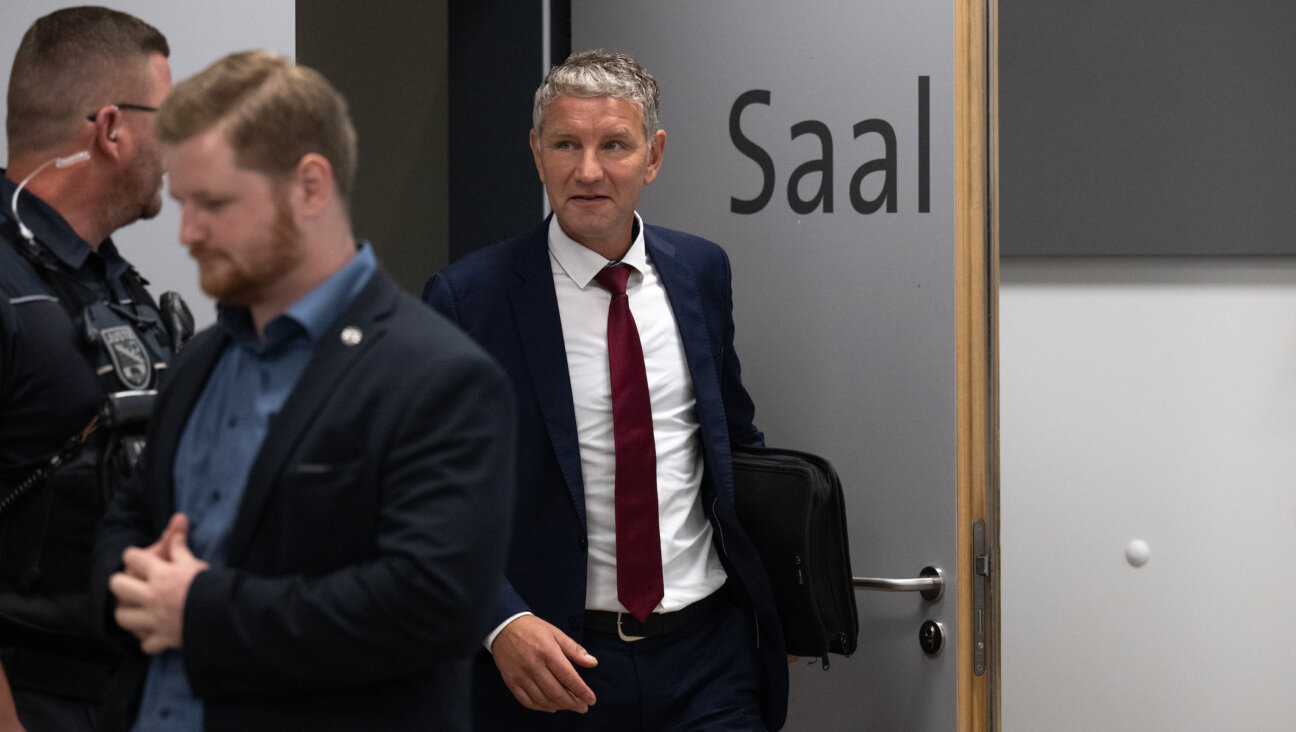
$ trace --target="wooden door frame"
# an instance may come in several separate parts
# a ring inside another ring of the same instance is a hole
[[[998,405],[997,330],[998,249],[997,202],[997,16],[995,0],[955,0],[955,126],[957,374],[957,565],[958,607],[957,714],[959,732],[981,732],[999,728],[998,595],[993,581],[998,575]],[[974,644],[973,589],[974,578],[973,522],[985,520],[990,572],[986,582],[985,673],[979,677],[973,671]]]

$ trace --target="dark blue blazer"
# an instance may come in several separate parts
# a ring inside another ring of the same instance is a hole
[[[423,298],[466,330],[502,365],[511,379],[520,410],[515,523],[503,582],[489,619],[493,626],[519,612],[529,610],[579,641],[583,635],[586,576],[587,526],[576,422],[549,252],[548,221],[528,234],[467,255],[428,281]],[[660,274],[677,322],[694,387],[705,467],[701,504],[714,529],[714,539],[739,604],[753,616],[761,662],[765,722],[770,729],[780,728],[786,713],[788,676],[782,635],[767,577],[756,550],[739,524],[734,508],[731,446],[760,446],[764,436],[753,426],[753,403],[741,382],[739,359],[734,351],[730,264],[718,245],[692,235],[647,225],[644,234],[648,255]],[[525,711],[502,682],[490,656],[482,652],[475,675],[477,708],[509,706]]]
[[[228,542],[227,564],[196,575],[184,609],[184,663],[193,693],[203,699],[206,730],[467,730],[471,659],[489,628],[483,615],[504,559],[516,416],[505,377],[482,349],[378,270],[319,343],[297,384],[275,418],[252,467]],[[151,544],[161,533],[175,509],[172,465],[188,418],[229,338],[220,327],[202,332],[181,352],[155,409],[140,477],[117,495],[99,532],[94,553],[92,592],[101,620],[111,624],[112,598],[106,587],[125,547]],[[347,327],[360,329],[361,340],[340,338]],[[133,709],[114,710],[117,722],[133,716]]]

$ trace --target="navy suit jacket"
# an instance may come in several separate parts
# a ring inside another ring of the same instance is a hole
[[[548,221],[528,234],[467,255],[428,281],[423,299],[459,324],[497,359],[511,378],[519,409],[519,453],[513,533],[504,578],[489,617],[492,628],[518,612],[531,611],[579,641],[583,635],[586,577],[587,533],[582,475],[573,402],[548,246]],[[761,663],[765,723],[777,730],[785,718],[788,679],[782,634],[765,571],[754,547],[738,522],[734,506],[731,446],[760,446],[764,439],[753,423],[754,404],[741,383],[739,361],[734,351],[730,268],[727,256],[718,245],[692,235],[647,225],[644,234],[648,255],[660,275],[677,322],[694,387],[705,467],[701,500],[737,601],[753,617]],[[489,655],[483,651],[474,677],[477,708],[510,706],[525,711],[504,685]]]
[[[377,271],[323,339],[271,427],[254,462],[228,543],[228,564],[196,575],[184,609],[184,662],[192,691],[204,700],[205,729],[467,730],[471,658],[488,628],[484,612],[503,564],[514,454],[515,410],[506,379],[494,363],[456,328]],[[111,625],[112,597],[106,586],[125,548],[155,542],[175,509],[172,467],[185,424],[229,338],[219,327],[200,333],[180,355],[156,407],[140,478],[117,496],[96,539],[93,586],[99,619]],[[343,328],[360,329],[359,344],[342,340]]]

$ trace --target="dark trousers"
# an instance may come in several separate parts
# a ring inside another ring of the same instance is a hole
[[[103,642],[72,633],[61,636],[53,634],[35,635],[28,630],[21,645],[0,645],[0,661],[6,673],[19,718],[27,732],[81,732],[97,729],[102,701],[111,687],[114,659]],[[0,625],[0,638],[22,634],[24,630],[11,624]]]
[[[761,719],[760,678],[756,655],[756,635],[750,617],[733,605],[665,636],[626,642],[612,634],[588,631],[580,642],[599,662],[595,669],[576,668],[598,699],[585,715],[565,711],[549,714],[523,709],[493,671],[491,682],[494,703],[486,702],[479,693],[475,711],[475,729],[479,732],[700,732],[734,731],[759,732],[766,730]],[[494,665],[488,655],[479,660]],[[508,696],[501,704],[500,690]]]

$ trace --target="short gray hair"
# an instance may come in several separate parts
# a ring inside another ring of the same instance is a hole
[[[659,127],[659,90],[655,79],[631,56],[599,49],[594,49],[573,53],[562,64],[551,69],[535,93],[533,111],[533,128],[538,135],[541,131],[546,107],[559,95],[587,98],[604,97],[624,99],[637,105],[642,113],[645,136],[650,143]]]

